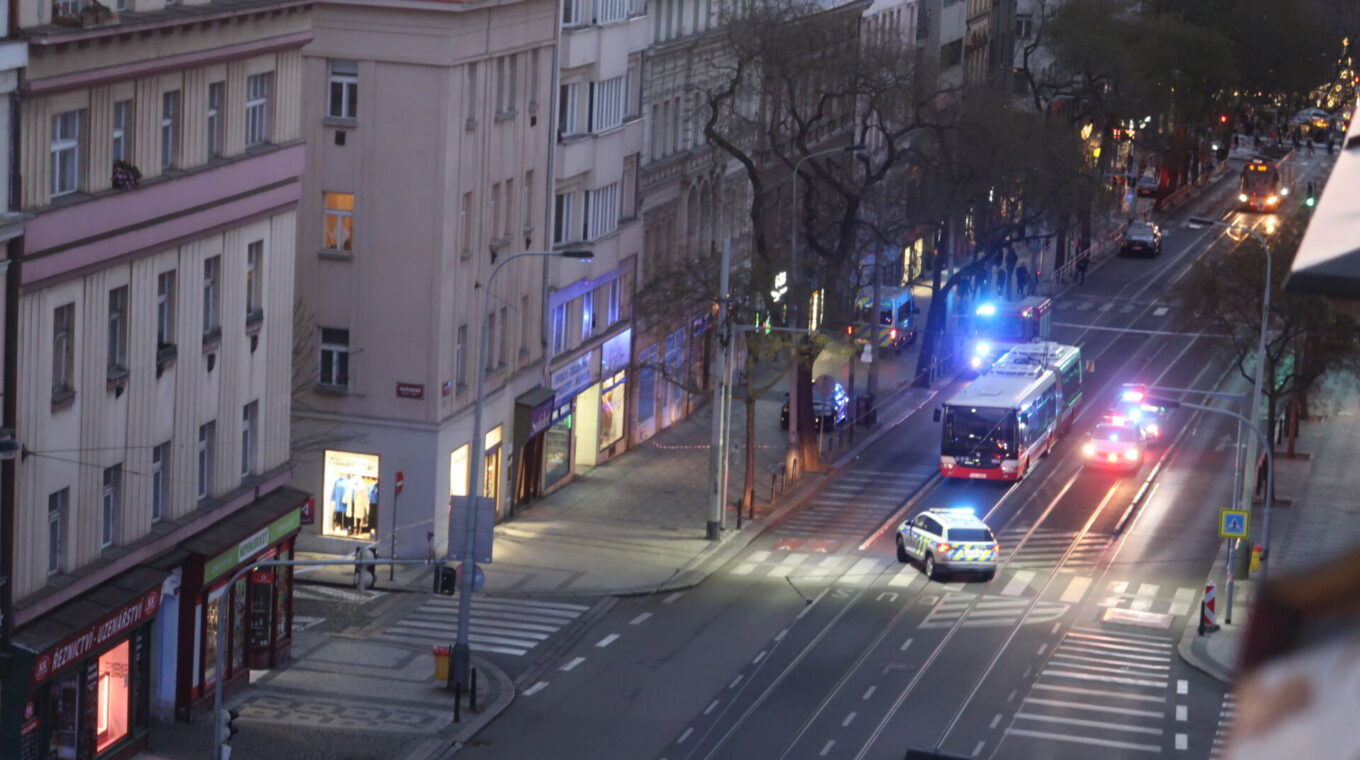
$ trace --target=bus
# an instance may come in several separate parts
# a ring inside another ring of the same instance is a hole
[[[914,295],[910,287],[880,287],[880,303],[878,311],[880,330],[878,354],[882,355],[891,350],[900,354],[902,347],[913,342],[917,335],[916,315],[920,313],[914,302]],[[872,327],[874,316],[870,307],[872,294],[861,295],[857,302],[857,321]]]
[[[942,422],[940,471],[942,476],[951,478],[1016,481],[1024,477],[1040,456],[1046,455],[1055,443],[1059,421],[1062,417],[1063,401],[1058,373],[1048,366],[1035,365],[1022,369],[1016,360],[1008,371],[983,374],[957,392],[935,411],[935,419]]]
[[[1050,369],[1055,373],[1058,385],[1058,430],[1063,433],[1071,427],[1084,396],[1084,373],[1091,370],[1083,361],[1080,347],[1045,341],[1017,346],[998,359],[990,371],[994,373],[1011,374],[1023,374],[1031,372],[1037,367]]]
[[[1244,165],[1240,175],[1238,200],[1240,211],[1272,212],[1277,211],[1294,186],[1294,152],[1291,148],[1264,146],[1261,151]]]
[[[973,370],[982,371],[1013,346],[1047,338],[1050,332],[1052,301],[1046,297],[1032,296],[1017,302],[983,302],[976,307],[969,321],[969,365]]]

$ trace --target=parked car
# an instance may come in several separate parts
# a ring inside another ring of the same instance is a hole
[[[1157,225],[1149,222],[1131,222],[1125,230],[1121,237],[1120,253],[1126,255],[1135,255],[1155,257],[1161,254],[1161,231]]]
[[[812,402],[814,430],[818,432],[834,430],[848,419],[849,409],[849,398],[840,382],[819,382],[814,386]],[[789,402],[787,392],[780,413],[780,427],[786,431],[789,427]]]

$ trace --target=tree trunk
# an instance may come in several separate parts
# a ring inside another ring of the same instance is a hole
[[[1295,449],[1299,412],[1299,402],[1296,400],[1292,400],[1289,406],[1290,411],[1286,413],[1287,439],[1287,447],[1286,456],[1293,459],[1296,455],[1296,447]]]
[[[818,447],[818,432],[814,429],[813,398],[813,363],[815,359],[810,350],[800,349],[798,353],[797,372],[798,394],[798,436],[803,472],[817,472],[821,471],[820,453]]]

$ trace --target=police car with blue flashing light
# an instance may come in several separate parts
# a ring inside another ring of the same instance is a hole
[[[1149,445],[1160,443],[1166,434],[1166,419],[1169,412],[1165,407],[1147,402],[1148,394],[1144,386],[1133,384],[1126,384],[1121,388],[1118,400],[1104,416],[1100,422],[1116,425],[1130,424],[1136,426],[1144,434]]]
[[[982,580],[990,580],[994,575],[998,564],[999,546],[992,532],[970,507],[926,510],[902,523],[897,530],[896,543],[897,558],[901,562],[920,561],[928,579],[936,580],[945,572],[966,572],[979,575]]]

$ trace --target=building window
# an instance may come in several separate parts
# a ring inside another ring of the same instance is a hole
[[[599,82],[592,82],[590,86],[590,120],[589,131],[597,132],[613,128],[621,124],[625,113],[626,97],[626,77],[620,76]]]
[[[176,272],[172,270],[158,274],[157,291],[157,339],[158,349],[173,345],[175,341],[174,330],[176,294]]]
[[[563,4],[562,21],[563,26],[574,26],[580,24],[580,8],[581,0],[564,0]]]
[[[618,322],[621,316],[621,278],[615,278],[608,283],[607,324],[612,325]]]
[[[263,262],[264,248],[264,241],[253,241],[247,246],[246,259],[246,306],[248,319],[262,313]]]
[[[461,255],[467,256],[471,255],[473,239],[474,197],[472,192],[465,192],[462,197],[462,202],[460,210],[461,242]]]
[[[515,111],[517,84],[517,64],[518,54],[510,54],[496,59],[496,112],[497,116],[512,115]]]
[[[215,440],[215,422],[210,422],[200,426],[198,435],[197,454],[197,496],[200,500],[208,498],[212,491],[212,463]]]
[[[555,196],[555,209],[553,242],[557,244],[569,242],[572,220],[572,193],[562,193]]]
[[[152,453],[151,484],[151,517],[154,522],[163,518],[165,511],[166,489],[166,473],[169,467],[170,441],[154,447]]]
[[[241,449],[241,473],[243,477],[250,475],[255,470],[254,461],[256,446],[258,402],[254,401],[245,406],[243,410]]]
[[[170,91],[162,94],[161,141],[161,162],[163,170],[178,166],[180,154],[179,135],[180,91]]]
[[[454,381],[458,389],[466,387],[468,342],[468,325],[461,325],[457,328],[454,364]]]
[[[329,64],[330,70],[329,82],[330,86],[328,114],[332,118],[357,119],[357,62],[353,60],[331,60]]]
[[[102,508],[101,517],[101,547],[107,547],[112,545],[115,537],[115,524],[120,511],[121,493],[121,465],[116,465],[104,469],[103,474]]]
[[[553,355],[559,354],[567,349],[567,304],[560,304],[553,308],[551,327],[551,348]]]
[[[465,104],[465,116],[467,127],[476,125],[478,88],[478,66],[476,61],[467,64],[464,98]]]
[[[79,166],[79,145],[80,111],[70,111],[52,116],[51,159],[51,196],[55,197],[75,192],[78,188]]]
[[[1033,31],[1033,20],[1031,15],[1018,15],[1016,18],[1016,38],[1022,40],[1031,38]]]
[[[559,97],[558,131],[560,137],[568,137],[577,134],[577,106],[579,90],[579,83],[570,83],[559,86]]]
[[[264,73],[247,77],[246,106],[246,134],[245,143],[247,147],[263,144],[269,141],[269,100],[273,73]]]
[[[618,195],[619,184],[615,182],[587,193],[585,221],[585,239],[592,240],[611,233],[617,229],[619,208]]]
[[[325,192],[324,197],[324,247],[329,250],[352,251],[353,218],[355,196],[351,193]]]
[[[110,374],[127,368],[127,326],[128,286],[123,286],[109,291],[108,300],[108,370]]]
[[[504,367],[507,363],[509,323],[508,320],[508,307],[502,307],[500,310],[500,333],[497,340],[496,359],[496,367]]]
[[[497,315],[495,311],[491,311],[487,314],[486,335],[486,339],[493,342],[493,345],[487,347],[485,361],[485,369],[488,371],[495,369],[496,363],[494,340],[496,335],[497,325]]]
[[[490,194],[492,217],[492,221],[491,234],[493,238],[499,237],[502,229],[502,214],[503,210],[501,196],[502,187],[501,183],[494,183],[491,188]]]
[[[349,333],[348,329],[329,328],[321,327],[320,358],[320,385],[338,388],[346,388],[348,383]]]
[[[133,120],[133,101],[129,100],[114,102],[113,107],[112,156],[114,161],[128,161],[130,156],[128,149],[130,130]]]
[[[221,260],[221,256],[212,256],[204,261],[202,328],[205,336],[209,334],[220,326],[219,317],[219,305],[218,300]]]
[[[514,179],[507,179],[504,184],[503,208],[503,220],[504,224],[501,230],[502,237],[509,238],[513,227],[514,210],[513,203],[515,196]]]
[[[586,291],[581,298],[581,340],[584,341],[590,338],[593,332],[594,322],[594,308],[595,304],[594,291]]]
[[[221,111],[223,102],[225,86],[224,82],[209,83],[208,98],[207,129],[208,135],[208,156],[213,158],[222,156],[222,146],[223,148]]]
[[[623,20],[629,16],[629,0],[595,0],[594,5],[595,14],[594,22],[600,24]]]
[[[74,303],[54,308],[53,349],[53,365],[52,388],[54,397],[62,396],[73,392],[74,334]]]
[[[48,561],[47,566],[47,574],[56,574],[63,569],[66,518],[69,507],[69,488],[64,488],[49,495]]]

